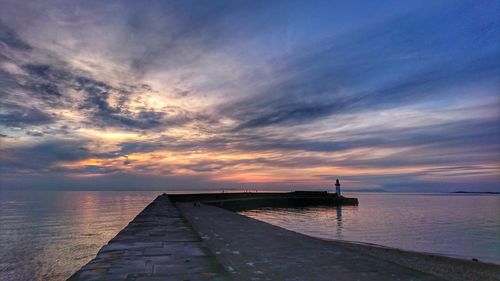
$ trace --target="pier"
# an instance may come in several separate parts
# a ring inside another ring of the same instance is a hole
[[[216,259],[213,253],[205,246],[200,237],[172,203],[166,195],[159,196],[150,204],[106,245],[102,247],[95,258],[70,277],[68,280],[173,280],[230,280],[227,271]]]
[[[303,192],[289,193],[229,193],[207,194],[160,195],[106,245],[103,246],[94,259],[72,275],[68,280],[122,280],[137,281],[170,280],[347,280],[458,280],[440,277],[380,258],[354,247],[344,246],[340,243],[307,236],[240,215],[232,211],[238,205],[250,208],[264,206],[299,206],[321,204],[331,205],[342,204],[357,204],[357,200],[337,198],[330,194]],[[497,267],[487,268],[490,272],[477,280],[496,280],[495,271]],[[459,261],[458,269],[464,267]]]
[[[280,192],[247,192],[225,193],[211,193],[189,194],[172,194],[168,197],[174,202],[196,202],[221,207],[228,210],[237,211],[267,207],[276,207],[289,208],[313,206],[330,206],[353,205],[358,205],[358,199],[339,196],[337,194],[319,191],[295,191],[286,193]]]

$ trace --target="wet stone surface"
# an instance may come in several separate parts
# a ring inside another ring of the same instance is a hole
[[[179,211],[170,201],[166,195],[160,195],[149,205],[126,227],[121,231],[106,245],[102,247],[95,258],[70,277],[68,280],[125,280],[129,281],[150,280],[229,280],[228,274],[222,265],[217,262],[215,257],[203,244],[202,240],[183,217]]]

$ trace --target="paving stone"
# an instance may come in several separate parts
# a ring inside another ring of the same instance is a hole
[[[119,251],[128,250],[139,250],[149,248],[160,248],[163,246],[162,241],[155,242],[151,242],[147,241],[149,242],[141,242],[119,243],[120,242],[112,243],[108,243],[107,245],[103,246],[99,252]]]

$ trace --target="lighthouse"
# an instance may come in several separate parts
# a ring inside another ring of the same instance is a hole
[[[335,188],[336,194],[339,198],[341,195],[340,186],[339,179],[336,179]]]

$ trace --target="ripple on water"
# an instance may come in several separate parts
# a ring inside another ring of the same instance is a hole
[[[0,220],[2,224],[2,230],[0,234],[0,280],[4,281],[15,280],[64,280],[94,257],[100,247],[111,239],[149,203],[157,196],[158,192],[2,192],[0,199]]]

